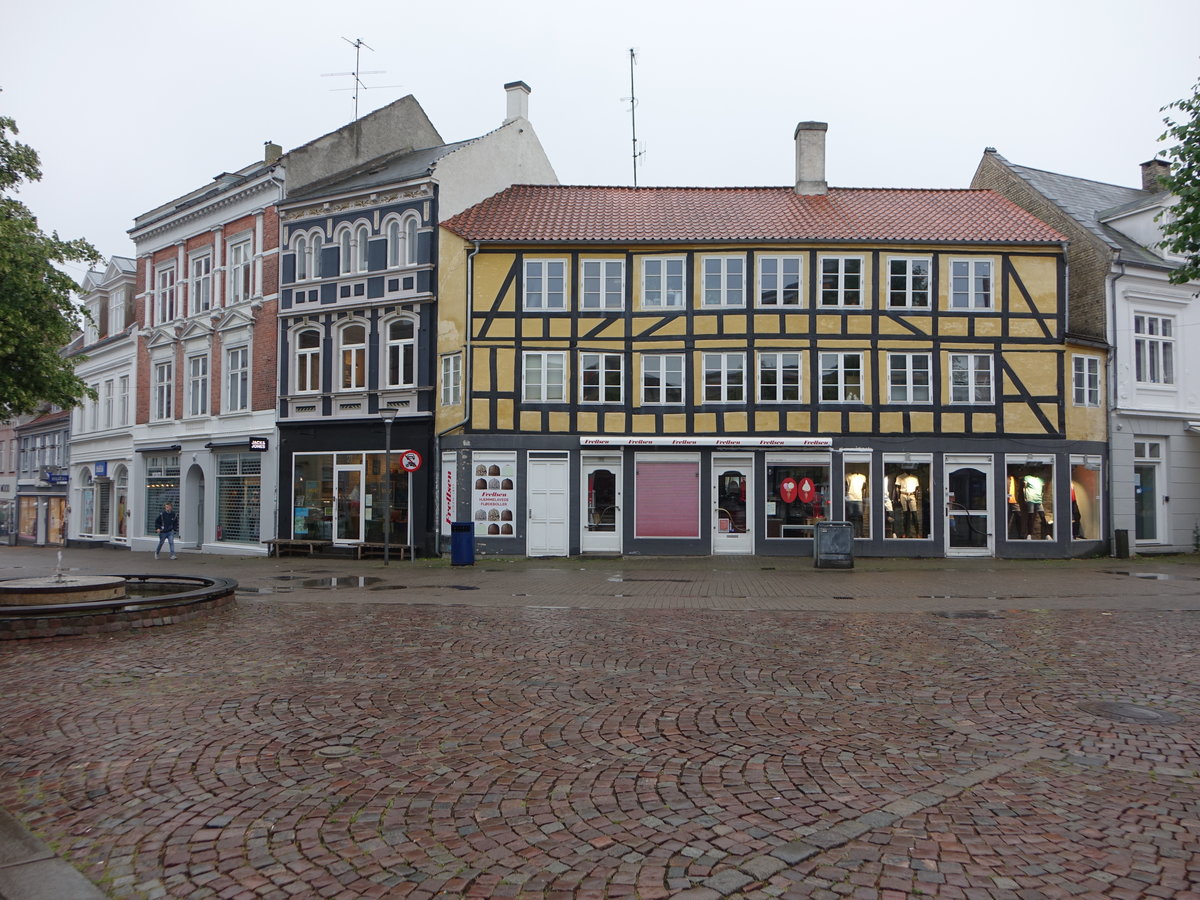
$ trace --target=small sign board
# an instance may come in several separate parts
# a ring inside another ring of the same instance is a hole
[[[249,450],[252,451],[266,452],[269,448],[269,439],[262,437],[253,437],[249,439]]]
[[[403,469],[408,472],[414,472],[420,469],[423,461],[420,451],[411,450],[405,450],[400,453],[400,464]]]

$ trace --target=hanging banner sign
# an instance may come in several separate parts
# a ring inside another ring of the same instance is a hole
[[[832,437],[773,438],[679,437],[647,436],[589,436],[579,438],[580,447],[599,446],[690,447],[769,448],[780,448],[811,447],[828,448],[832,447]]]

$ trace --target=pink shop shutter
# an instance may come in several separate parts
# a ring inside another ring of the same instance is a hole
[[[637,537],[699,538],[699,496],[698,461],[683,462],[639,462],[636,467],[636,513],[635,532]]]

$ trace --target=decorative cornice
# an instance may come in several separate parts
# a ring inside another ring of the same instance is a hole
[[[186,224],[211,216],[215,212],[262,193],[278,191],[282,184],[277,178],[271,177],[200,203],[195,206],[173,214],[169,212],[155,223],[140,228],[136,226],[128,231],[136,245],[163,235]],[[223,228],[223,223],[205,230],[219,231]],[[139,256],[151,251],[142,251],[139,247]],[[269,203],[263,209],[268,208],[275,204]]]
[[[290,209],[280,209],[280,220],[286,222],[309,218],[317,218],[354,210],[367,209],[407,200],[425,199],[432,196],[432,189],[427,185],[420,185],[411,188],[372,193],[367,196],[348,196],[310,202],[306,205]]]

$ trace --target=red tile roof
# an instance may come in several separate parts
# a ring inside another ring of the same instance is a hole
[[[450,230],[466,239],[492,242],[589,243],[772,241],[842,241],[1020,243],[1059,243],[1067,238],[997,193],[986,190],[940,190],[832,188],[823,196],[800,196],[789,187],[695,188],[515,185],[442,223]]]

